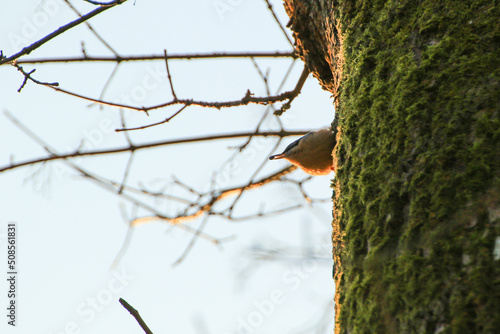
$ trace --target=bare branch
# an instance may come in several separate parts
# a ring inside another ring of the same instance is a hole
[[[199,197],[201,197],[202,194],[201,193],[197,191],[193,188],[177,179],[174,175],[173,177],[173,182],[177,185],[191,193]]]
[[[120,187],[119,188],[118,193],[121,194],[125,186],[132,164],[134,156],[134,151],[132,151],[129,158]],[[124,113],[122,109],[120,109],[120,117],[122,125],[122,127],[126,127]],[[132,142],[130,137],[127,132],[124,132],[124,135],[127,141],[130,146],[134,146]]]
[[[149,107],[136,107],[97,99],[89,97],[63,89],[59,87],[54,87],[54,85],[47,85],[31,78],[29,79],[34,82],[45,86],[66,94],[86,100],[99,104],[132,110],[147,112],[151,110],[167,107],[173,105],[182,104],[186,106],[195,105],[203,107],[214,108],[219,109],[229,107],[233,107],[247,105],[251,103],[265,105],[288,100],[282,108],[284,110],[289,109],[291,101],[299,94],[307,75],[303,78],[304,72],[296,87],[293,91],[286,92],[275,96],[257,97],[253,97],[251,92],[247,91],[244,97],[239,100],[220,102],[197,101],[192,99],[175,99],[169,102]],[[289,106],[285,109],[285,105]]]
[[[259,66],[253,57],[251,58],[250,58],[259,75],[263,81],[266,88],[266,91],[269,96],[270,94],[268,82],[268,75],[263,73]]]
[[[117,129],[114,131],[119,132],[124,131],[126,134],[126,131],[140,130],[159,125],[163,124],[168,122],[176,116],[186,108],[188,107],[186,105],[182,107],[176,112],[169,117],[162,121],[161,121],[154,123],[148,125],[131,128],[123,128]]]
[[[128,192],[152,197],[153,198],[157,198],[169,200],[185,204],[189,204],[192,202],[189,200],[181,197],[163,193],[163,191],[154,191],[146,189],[142,184],[140,188],[133,187],[128,185],[124,185],[123,190]],[[110,180],[106,180],[110,185],[117,188],[121,186],[121,184],[117,182]]]
[[[165,54],[159,55],[139,55],[117,56],[84,56],[52,58],[38,58],[18,60],[18,64],[51,63],[91,62],[114,62],[118,63],[132,61],[165,60]],[[167,56],[167,60],[181,60],[202,59],[225,58],[247,58],[251,57],[256,58],[290,58],[297,59],[297,56],[294,52],[279,51],[275,52],[218,52],[194,54],[171,54]]]
[[[102,5],[94,10],[67,24],[61,27],[43,38],[28,46],[23,49],[17,53],[11,56],[0,59],[0,65],[11,62],[22,56],[30,53],[44,44],[63,33],[72,28],[84,22],[108,9],[123,3],[128,0],[115,0],[105,5]]]
[[[131,306],[128,302],[121,298],[120,297],[119,301],[125,309],[129,311],[132,316],[134,317],[146,334],[153,334],[152,332],[142,318],[137,310]]]
[[[306,134],[309,131],[280,131],[276,132],[261,132],[257,133],[251,132],[215,135],[200,137],[180,139],[165,141],[147,143],[140,145],[129,145],[125,147],[110,149],[106,149],[83,152],[77,151],[69,153],[57,155],[53,154],[49,156],[0,167],[0,173],[5,171],[24,166],[31,165],[54,160],[58,160],[77,157],[112,154],[127,152],[132,152],[138,150],[155,147],[165,146],[177,144],[198,142],[205,141],[223,139],[239,138],[251,136],[262,136],[266,137],[271,136],[283,137],[290,136],[297,136]],[[9,114],[5,113],[9,118]]]

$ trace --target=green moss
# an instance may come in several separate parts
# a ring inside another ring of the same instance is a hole
[[[336,245],[334,251],[341,261],[338,269],[343,275],[338,287],[339,301],[342,305],[338,324],[345,333],[500,333],[500,262],[492,258],[495,237],[500,235],[500,221],[489,219],[488,210],[499,205],[500,120],[499,115],[500,38],[498,18],[500,13],[495,1],[478,0],[456,1],[367,1],[333,0],[335,16],[342,21],[345,63],[337,113],[341,137],[336,154],[341,164],[335,177],[341,195],[336,203],[342,213],[336,227],[343,233],[343,247]]]

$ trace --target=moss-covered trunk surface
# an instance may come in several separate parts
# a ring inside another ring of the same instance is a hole
[[[338,143],[336,148],[337,170],[335,180],[333,252],[335,263],[337,333],[500,333],[500,254],[495,254],[495,243],[500,243],[499,121],[499,91],[500,57],[499,11],[497,0],[423,1],[411,0],[377,1],[361,0],[355,1],[287,0],[286,5],[300,53],[321,84],[336,96],[338,128]]]

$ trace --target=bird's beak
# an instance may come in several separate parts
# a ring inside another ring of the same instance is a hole
[[[282,154],[273,155],[269,157],[269,160],[273,160],[285,158],[285,153],[280,153]]]

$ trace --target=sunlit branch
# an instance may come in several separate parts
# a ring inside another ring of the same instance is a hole
[[[58,155],[52,154],[48,156],[18,163],[14,163],[9,165],[0,167],[0,172],[2,172],[23,166],[32,165],[44,162],[79,157],[101,155],[106,155],[127,152],[132,152],[143,149],[179,144],[198,142],[222,139],[241,138],[251,136],[262,136],[266,137],[273,136],[282,137],[304,135],[309,131],[280,131],[278,132],[261,132],[257,133],[253,132],[248,132],[228,134],[213,135],[200,137],[189,138],[155,142],[148,143],[137,145],[128,145],[124,147],[111,149],[106,149],[83,152],[77,150],[73,152]]]
[[[244,190],[255,189],[274,181],[276,181],[298,168],[292,165],[249,184],[218,190],[214,193],[200,194],[200,200],[193,203],[195,205],[191,205],[187,208],[198,207],[196,211],[189,214],[179,215],[175,217],[155,216],[150,216],[138,218],[132,222],[132,226],[136,226],[160,220],[164,220],[171,224],[183,224],[197,219],[211,210],[214,204],[230,196],[238,196]],[[204,198],[209,196],[208,200],[205,200],[205,204],[200,204],[201,198]]]

